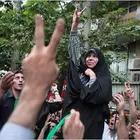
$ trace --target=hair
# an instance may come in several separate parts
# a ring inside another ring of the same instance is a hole
[[[86,53],[84,57],[84,59],[85,59],[92,54],[94,54],[97,58],[98,56],[98,55],[95,49],[93,49],[95,48],[91,49],[87,52]]]
[[[120,114],[116,111],[113,111],[111,114],[112,117],[114,114]]]
[[[19,70],[15,70],[14,73],[13,71],[14,75],[18,73],[24,74],[23,73],[22,69],[17,69]]]
[[[110,116],[111,119],[113,116],[113,115],[118,114],[119,115],[118,111],[113,111]],[[125,114],[124,118],[125,116],[125,122],[127,126],[129,122],[129,119]]]

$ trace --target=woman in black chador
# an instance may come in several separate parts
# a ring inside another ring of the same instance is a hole
[[[80,118],[83,123],[85,127],[85,131],[84,136],[85,139],[101,139],[104,127],[104,121],[107,117],[109,115],[108,102],[111,100],[112,96],[112,87],[110,73],[106,64],[105,61],[104,57],[100,50],[101,49],[95,48],[91,49],[88,51],[82,56],[81,57],[82,51],[79,38],[77,34],[77,27],[79,23],[80,16],[82,12],[78,12],[77,8],[73,16],[73,22],[72,24],[69,45],[69,50],[70,60],[68,72],[68,81],[66,93],[64,98],[63,115],[64,116],[69,113],[71,109],[75,109],[80,112]],[[77,131],[79,130],[74,130]]]

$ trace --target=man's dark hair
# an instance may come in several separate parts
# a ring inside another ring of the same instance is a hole
[[[18,73],[24,74],[22,73],[24,72],[20,69],[16,69],[18,70],[13,71],[14,75]]]
[[[111,114],[111,118],[114,114],[118,114],[118,115],[120,114],[116,111],[113,111]]]

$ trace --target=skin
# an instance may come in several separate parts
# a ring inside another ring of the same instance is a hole
[[[71,112],[70,116],[65,121],[65,123],[63,127],[63,135],[64,139],[82,139],[84,134],[84,130],[85,130],[84,126],[80,120],[80,116],[79,112],[76,111],[72,109]]]
[[[85,72],[86,75],[90,77],[90,79],[95,78],[96,78],[96,75],[93,70],[90,69],[94,67],[95,67],[96,63],[97,65],[98,59],[98,58],[93,55],[89,56],[86,58],[86,64],[88,67],[88,68]],[[85,9],[85,8],[81,11],[80,11],[76,8],[74,13],[73,16],[72,22],[71,31],[73,31],[77,30],[77,28],[80,22],[80,17],[84,11]]]
[[[128,100],[130,111],[130,122],[133,123],[136,121],[137,117],[137,112],[135,104],[135,98],[134,91],[131,87],[129,82],[125,82],[125,93],[124,91],[125,95],[124,93],[126,99]]]
[[[93,68],[96,66],[99,60],[98,59],[94,54],[89,55],[91,56],[86,57],[86,61],[85,59],[86,63],[85,61],[87,67],[92,69]]]
[[[133,133],[132,134],[135,139],[140,139],[140,120],[138,118],[135,123],[131,126],[131,132],[129,133]]]
[[[12,88],[16,90],[20,90],[21,91],[23,87],[24,79],[24,77],[22,73],[19,73],[15,74],[13,81],[13,83]]]
[[[14,98],[18,98],[20,95],[21,91],[23,88],[24,81],[24,77],[22,73],[16,73],[14,76],[12,88],[13,95],[16,97]]]
[[[25,127],[28,128],[33,129],[35,125],[38,113],[45,99],[47,91],[48,91],[50,86],[54,82],[58,75],[58,67],[55,61],[56,59],[56,48],[59,43],[60,39],[63,34],[64,30],[64,22],[61,18],[57,21],[56,26],[48,46],[44,46],[44,37],[45,39],[44,32],[44,23],[43,18],[41,15],[37,15],[35,21],[35,45],[32,50],[30,54],[23,60],[22,66],[24,77],[25,82],[24,85],[19,101],[18,105],[12,114],[9,120],[8,121]]]
[[[13,85],[14,73],[10,71],[6,74],[5,75],[0,82],[0,99],[6,91]]]
[[[124,97],[120,94],[115,94],[113,97],[116,102],[117,112],[118,110],[119,116],[119,120],[117,124],[117,133],[118,139],[128,139],[128,132],[127,127],[125,122],[124,109],[125,102],[124,101]]]
[[[112,114],[114,115],[110,118],[109,125],[109,129],[112,130],[116,130],[117,128],[117,124],[119,120],[119,115],[117,114]]]

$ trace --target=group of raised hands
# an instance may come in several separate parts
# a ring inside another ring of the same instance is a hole
[[[119,137],[120,138],[122,139],[127,138],[128,140],[129,136],[131,138],[140,139],[140,119],[138,117],[138,110],[136,109],[135,100],[134,91],[131,87],[129,82],[125,82],[125,88],[124,92],[116,94],[113,97],[113,101],[116,105],[116,110],[117,110],[119,114],[119,118],[120,122],[118,126],[118,133],[120,134]],[[128,125],[125,122],[125,118],[121,116],[124,116],[125,102],[126,101],[127,101],[129,105],[130,116],[129,117],[130,121]],[[126,137],[123,137],[124,136]]]
[[[129,82],[125,82],[124,87],[125,85],[125,89],[123,93],[122,91],[120,94],[120,92],[116,94],[113,95],[113,101],[116,105],[118,113],[119,112],[120,112],[124,110],[125,102],[125,100],[128,100],[129,102],[133,101],[134,103],[134,90],[130,87],[130,83]]]

